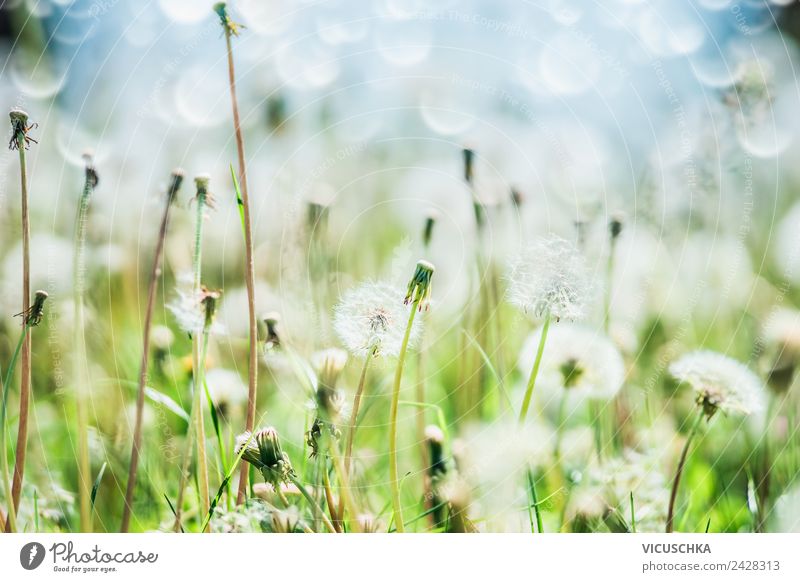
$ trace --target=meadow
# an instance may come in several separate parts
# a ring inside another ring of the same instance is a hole
[[[2,101],[10,121],[0,189],[0,525],[7,532],[543,533],[800,532],[800,249],[794,66],[797,50],[777,7],[744,11],[710,1],[690,4],[684,19],[660,20],[633,3],[618,12],[587,6],[546,11],[560,31],[547,38],[532,73],[526,47],[550,27],[541,18],[476,3],[445,2],[438,13],[417,3],[383,2],[363,19],[351,6],[274,7],[262,15],[252,2],[148,5],[54,2],[49,13],[36,14],[18,3],[0,9],[19,31],[5,38]],[[136,15],[121,37],[140,61],[118,58],[111,25]],[[76,49],[65,73],[47,35]],[[69,17],[89,24],[76,42],[59,25]],[[361,26],[377,28],[376,49],[360,49]],[[710,46],[724,53],[716,68],[698,52]],[[275,47],[288,29],[298,34],[285,53]],[[332,58],[318,42],[355,48]],[[629,44],[609,40],[636,25]],[[520,76],[506,89],[503,66]],[[695,15],[708,25],[698,45]],[[506,43],[491,54],[492,35]],[[419,37],[427,25],[437,41]],[[78,108],[67,114],[70,91]],[[605,17],[591,26],[592,9]]]

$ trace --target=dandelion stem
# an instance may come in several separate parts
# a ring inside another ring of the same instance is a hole
[[[674,524],[674,507],[681,478],[692,442],[699,428],[704,415],[705,414],[701,406],[690,429],[680,456],[673,483],[670,496],[666,525],[666,533],[672,533]]]
[[[541,332],[535,360],[530,374],[525,393],[519,418],[519,423],[522,424],[526,419],[533,391],[541,363],[551,320],[551,315],[548,310],[545,315],[544,321]]]
[[[6,426],[8,394],[10,386],[17,360],[26,337],[31,326],[25,323],[14,351],[4,378],[2,380],[2,408],[0,411],[0,430],[2,430],[2,434],[0,434],[0,451],[2,455],[3,474],[4,480],[4,490],[8,498],[8,514],[5,526],[6,531],[13,532],[16,528],[16,511],[11,494],[11,481],[8,462],[6,446],[7,429]]]
[[[373,348],[366,357],[362,368],[358,386],[354,398],[352,411],[350,417],[344,459],[344,472],[349,482],[351,468],[353,443],[354,443],[358,414],[362,398],[366,384],[366,378],[370,362],[376,354],[377,348]],[[344,512],[344,496],[339,500],[338,513],[339,518],[343,520]]]
[[[237,33],[237,29],[227,15],[224,3],[218,3],[215,8],[222,19],[226,43],[226,49],[234,129],[238,160],[241,199],[245,245],[245,267],[249,322],[249,345],[248,400],[246,416],[246,430],[253,430],[255,420],[258,365],[257,324],[255,309],[255,292],[253,247],[244,142],[241,127],[236,88],[232,43],[232,37]],[[243,503],[246,495],[249,474],[247,464],[242,464],[237,499],[238,504]]]
[[[389,429],[390,436],[389,449],[390,479],[392,501],[395,516],[396,530],[399,534],[404,532],[401,501],[400,496],[397,457],[397,420],[401,382],[405,360],[412,328],[422,297],[417,295],[411,305],[409,318],[399,355],[394,381],[390,410]]]
[[[28,196],[28,185],[26,151],[27,114],[20,111],[11,111],[12,126],[19,156],[21,188],[21,213],[23,262],[22,285],[22,310],[25,314],[30,308],[30,228]],[[12,487],[11,491],[14,512],[18,511],[24,473],[28,431],[28,416],[31,392],[31,334],[24,334],[21,352],[21,373],[18,432],[15,455],[15,462]],[[10,531],[8,522],[5,531]]]
[[[139,459],[142,434],[142,422],[146,383],[148,374],[150,331],[155,302],[156,289],[161,272],[161,260],[167,231],[170,209],[182,182],[183,174],[181,170],[174,170],[172,175],[165,202],[150,274],[143,333],[143,342],[138,385],[134,432],[121,528],[121,533],[127,533],[129,528]]]
[[[76,221],[73,273],[75,337],[75,379],[78,452],[78,466],[80,521],[81,531],[85,533],[92,531],[91,474],[88,443],[88,415],[86,397],[86,392],[89,382],[84,315],[86,263],[85,254],[88,211],[92,194],[97,183],[97,175],[91,163],[91,157],[86,154],[85,182],[79,202]]]
[[[298,489],[311,506],[313,511],[318,514],[324,524],[330,533],[336,533],[336,530],[331,522],[322,510],[318,503],[314,499],[305,487],[293,473],[289,478],[291,481]]]

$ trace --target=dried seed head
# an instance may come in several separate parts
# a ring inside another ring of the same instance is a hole
[[[87,187],[93,189],[97,187],[99,181],[99,177],[93,164],[94,155],[92,149],[86,149],[82,155],[82,159],[84,160],[85,168],[85,179]]]
[[[217,305],[221,295],[221,291],[215,290],[210,290],[203,286],[201,289],[200,303],[203,308],[204,316],[204,324],[203,328],[205,332],[211,331],[212,326],[215,318]]]
[[[224,2],[219,2],[213,5],[213,9],[220,18],[221,23],[226,33],[232,36],[238,36],[240,28],[246,28],[242,25],[234,22],[230,17],[228,13],[226,3]]]
[[[196,198],[197,202],[205,205],[213,209],[215,206],[215,201],[213,195],[209,190],[210,176],[207,174],[200,174],[194,178],[196,189]]]
[[[756,375],[743,364],[722,354],[710,351],[702,350],[684,355],[671,365],[668,371],[679,381],[689,385],[694,390],[696,401],[709,419],[719,410],[744,416],[763,408],[764,393],[762,383]]]
[[[10,121],[12,129],[12,136],[9,142],[9,149],[13,150],[17,150],[22,148],[27,149],[31,143],[39,143],[27,134],[31,129],[36,127],[36,124],[28,125],[28,114],[24,111],[20,109],[12,109],[9,113]]]
[[[33,327],[37,326],[41,322],[43,315],[44,304],[49,295],[44,290],[37,290],[35,293],[34,299],[28,310],[17,314],[17,316],[22,316],[23,320],[23,325]]]
[[[433,264],[424,260],[418,260],[414,275],[409,283],[406,296],[404,302],[406,305],[410,303],[417,305],[421,312],[423,308],[427,309],[432,291],[431,286],[431,282],[435,269]]]
[[[177,168],[172,171],[169,185],[167,191],[168,200],[170,204],[176,199],[178,193],[183,181],[184,177],[184,172],[181,168]]]

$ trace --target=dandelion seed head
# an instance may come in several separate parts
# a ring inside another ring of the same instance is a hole
[[[208,290],[202,290],[197,293],[184,291],[179,289],[176,298],[167,305],[168,308],[173,315],[179,327],[185,332],[191,334],[202,333],[206,327],[208,315],[207,310],[210,296]],[[208,324],[208,332],[213,335],[225,335],[225,328],[212,317]],[[217,295],[212,301],[216,301]]]
[[[672,376],[679,381],[690,385],[695,392],[698,404],[702,405],[709,417],[717,410],[738,414],[747,415],[760,410],[763,406],[763,396],[762,383],[756,375],[743,364],[725,355],[711,351],[700,350],[686,354],[670,365],[669,370]]]
[[[404,304],[404,292],[388,283],[368,281],[344,294],[334,313],[334,329],[348,351],[354,355],[365,358],[374,352],[375,356],[396,357],[400,351],[407,322],[409,318],[410,307]],[[411,330],[410,345],[414,345],[421,334],[421,323],[417,318]]]
[[[540,240],[524,248],[512,262],[508,276],[509,286],[507,296],[509,301],[527,313],[542,317],[548,312],[556,319],[576,320],[584,316],[592,286],[587,266],[583,258],[572,243],[555,236]]]
[[[585,399],[602,400],[610,400],[620,391],[625,378],[625,366],[622,356],[612,341],[603,334],[581,324],[565,322],[550,327],[544,349],[537,385],[541,386],[544,393],[554,402],[559,402],[563,390],[567,391],[569,400],[576,405]],[[525,341],[518,362],[519,369],[524,373],[529,373],[533,365],[542,331],[541,327],[532,333]]]

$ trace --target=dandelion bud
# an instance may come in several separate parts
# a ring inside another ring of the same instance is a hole
[[[263,316],[262,320],[266,328],[265,349],[271,349],[280,346],[281,343],[278,331],[278,325],[280,321],[280,314],[276,312],[270,312]]]
[[[242,459],[252,464],[260,469],[262,466],[259,448],[252,433],[248,431],[242,434],[237,437],[234,452],[237,457],[240,453]]]
[[[260,460],[263,465],[270,467],[275,465],[283,460],[283,455],[278,437],[277,431],[272,427],[268,427],[258,430],[255,434],[255,438],[258,447]]]
[[[435,224],[438,218],[438,213],[432,210],[426,218],[425,225],[423,231],[423,238],[422,236],[423,243],[426,248],[430,245]]]
[[[444,455],[444,434],[438,426],[434,425],[429,425],[425,430],[425,436],[426,442],[429,452],[429,456],[431,464],[429,468],[429,474],[432,480],[445,474],[447,471]]]
[[[624,215],[621,213],[616,213],[611,216],[609,223],[609,233],[612,241],[616,240],[622,232],[624,224]]]
[[[511,200],[515,208],[520,208],[525,201],[525,197],[523,193],[516,187],[512,187],[510,190],[510,194]]]
[[[294,472],[288,457],[282,450],[277,432],[273,427],[267,427],[258,430],[254,433],[245,433],[237,437],[236,454],[242,454],[242,458],[256,467],[261,471],[265,481],[271,484],[277,489],[281,483],[286,483]]]
[[[464,169],[464,178],[467,183],[471,185],[473,183],[474,173],[474,150],[465,147],[462,151],[463,155]]]
[[[174,201],[182,184],[184,177],[184,171],[179,168],[175,168],[172,172],[169,186],[167,192],[168,200],[170,204]]]
[[[410,303],[418,306],[421,312],[423,308],[427,309],[431,293],[431,282],[435,269],[432,263],[420,259],[417,263],[414,275],[409,283],[406,296],[404,302],[406,305]]]

